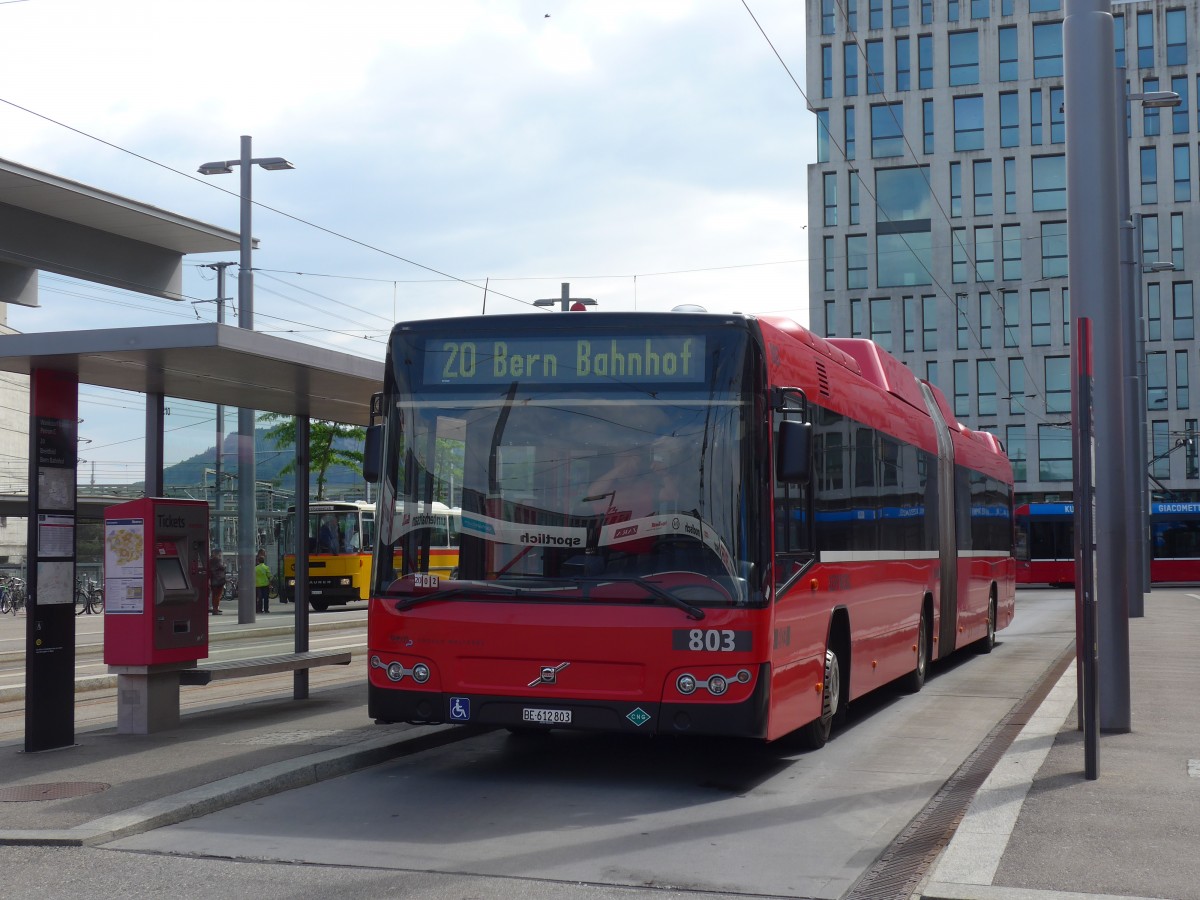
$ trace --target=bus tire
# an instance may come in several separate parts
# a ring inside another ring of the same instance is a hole
[[[929,660],[930,626],[926,603],[923,599],[920,615],[916,640],[916,664],[913,670],[901,677],[900,682],[901,689],[908,693],[916,693],[921,690],[926,680]]]
[[[842,695],[840,662],[837,653],[828,646],[825,653],[825,665],[822,686],[822,709],[819,717],[801,727],[798,734],[800,743],[806,748],[815,750],[824,746],[829,739],[835,718],[837,718]]]
[[[985,636],[975,643],[974,649],[981,654],[990,654],[996,643],[997,599],[996,589],[993,585],[990,593],[987,623],[987,630]]]
[[[324,612],[329,608],[330,602],[326,600],[310,600],[310,604],[312,609],[318,612]]]

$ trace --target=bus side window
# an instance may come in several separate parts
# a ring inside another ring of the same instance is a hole
[[[430,547],[443,548],[449,546],[448,540],[449,534],[446,517],[440,516],[436,519],[437,524],[431,529]]]

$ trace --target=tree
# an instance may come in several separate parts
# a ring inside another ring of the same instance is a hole
[[[316,475],[316,500],[323,500],[327,473],[332,466],[340,465],[362,474],[363,458],[362,448],[366,433],[364,428],[323,420],[311,420],[309,428],[309,472]],[[277,413],[263,413],[260,418],[263,422],[272,424],[264,435],[280,449],[295,448],[297,427],[295,418]],[[281,469],[280,475],[296,471],[294,458]],[[355,449],[349,449],[343,445],[349,441],[354,442]]]

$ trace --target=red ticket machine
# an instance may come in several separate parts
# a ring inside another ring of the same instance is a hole
[[[208,504],[203,501],[156,498],[146,498],[108,507],[105,513],[105,554],[104,587],[105,603],[104,660],[109,666],[155,666],[163,664],[193,662],[208,656]]]

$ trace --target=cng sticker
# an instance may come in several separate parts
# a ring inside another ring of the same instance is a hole
[[[641,726],[650,720],[651,716],[640,708],[636,708],[627,714],[626,718],[636,726]]]

